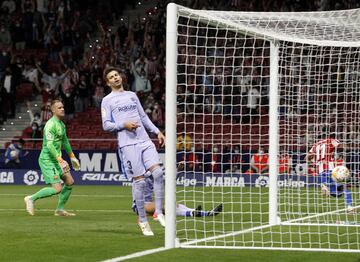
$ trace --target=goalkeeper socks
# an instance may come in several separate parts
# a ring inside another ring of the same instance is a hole
[[[133,180],[133,196],[136,204],[137,210],[139,217],[139,222],[144,223],[142,222],[147,222],[147,218],[144,205],[144,199],[145,181],[142,179],[138,180]]]
[[[57,210],[63,210],[65,205],[69,198],[71,194],[72,190],[72,186],[63,185],[62,190],[59,196],[59,202],[58,200]]]
[[[56,190],[54,188],[50,187],[47,187],[43,188],[31,196],[31,198],[34,202],[35,201],[39,199],[49,197],[56,194]]]
[[[155,204],[155,211],[157,214],[161,214],[163,213],[164,187],[164,180],[162,168],[158,167],[156,169],[152,171],[152,175],[154,179],[154,184]]]

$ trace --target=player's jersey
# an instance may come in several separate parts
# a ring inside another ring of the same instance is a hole
[[[42,149],[40,155],[40,159],[45,160],[56,160],[56,156],[57,157],[62,155],[61,150],[63,145],[67,153],[68,152],[72,152],[71,147],[68,138],[67,139],[65,124],[60,120],[54,116],[48,120],[44,128],[43,133],[43,140]]]
[[[336,139],[328,138],[330,139],[325,139],[321,140],[313,145],[314,146],[310,149],[309,154],[312,155],[316,166],[316,170],[317,174],[319,174],[325,171],[330,170],[331,170],[337,165],[334,156],[335,149],[340,146],[340,142]]]
[[[158,128],[152,123],[148,116],[144,111],[138,98],[135,93],[129,91],[115,92],[114,91],[103,98],[101,108],[103,129],[106,131],[117,132],[117,135],[119,148],[130,145],[150,140],[146,130],[156,134],[160,132]],[[124,128],[124,122],[133,121],[140,125],[136,130],[130,131]]]

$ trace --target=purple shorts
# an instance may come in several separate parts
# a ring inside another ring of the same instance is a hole
[[[126,176],[130,178],[139,176],[144,175],[147,170],[154,165],[160,164],[160,159],[158,153],[154,144],[152,141],[148,141],[140,143],[126,146],[119,149],[119,154],[123,170]]]

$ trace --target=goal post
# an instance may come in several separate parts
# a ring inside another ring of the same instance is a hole
[[[360,34],[360,9],[325,12],[272,13],[195,10],[170,3],[167,8],[166,65],[166,144],[165,162],[166,182],[165,204],[166,216],[165,247],[204,248],[241,248],[338,251],[343,252],[360,252],[360,195],[358,185],[360,142]],[[353,178],[346,185],[350,190],[355,214],[348,214],[344,197],[326,197],[321,194],[319,179],[304,157],[320,135],[334,133],[344,146],[342,163],[350,169]],[[176,217],[176,203],[192,208],[201,206],[203,210],[210,210],[218,204],[223,203],[223,212],[215,216],[203,217]],[[177,142],[177,137],[185,135],[191,137],[191,141]]]

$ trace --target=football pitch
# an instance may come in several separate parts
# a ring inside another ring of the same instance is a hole
[[[136,224],[136,216],[131,210],[131,188],[116,186],[74,186],[73,194],[66,208],[77,213],[76,217],[54,217],[53,212],[57,202],[57,197],[39,200],[36,204],[36,214],[32,217],[25,213],[23,197],[36,191],[42,187],[36,186],[8,186],[0,185],[0,261],[99,261],[127,255],[137,252],[158,248],[164,246],[164,229],[150,218],[150,223],[155,235],[154,237],[146,237],[142,235]],[[174,249],[134,259],[132,261],[186,261],[193,260],[216,261],[334,261],[360,262],[360,253],[343,253],[288,251],[209,249]],[[209,218],[191,218],[205,221]],[[209,219],[221,220],[221,216]],[[227,208],[225,203],[225,213]]]

